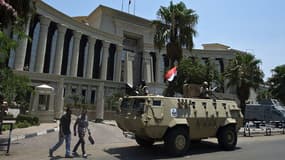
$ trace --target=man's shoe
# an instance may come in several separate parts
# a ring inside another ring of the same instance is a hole
[[[65,155],[65,158],[73,158],[73,156],[71,155]]]
[[[83,158],[87,158],[87,154],[85,154],[87,153],[83,154]]]
[[[79,155],[77,152],[73,152],[72,155],[76,157],[80,156]]]
[[[51,149],[49,149],[49,157],[53,157],[53,153]]]

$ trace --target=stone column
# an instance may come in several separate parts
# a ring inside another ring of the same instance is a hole
[[[135,54],[131,52],[126,52],[125,65],[124,73],[125,75],[125,79],[124,79],[126,83],[132,86],[133,86],[133,63]]]
[[[88,48],[88,56],[86,68],[86,78],[91,79],[92,79],[93,68],[94,60],[94,50],[96,39],[94,37],[90,37],[89,35],[88,40],[89,45]]]
[[[18,45],[18,47],[16,48],[14,64],[14,69],[17,70],[22,71],[24,67],[25,58],[26,54],[27,45],[28,41],[28,38],[27,37],[23,37],[23,38],[19,40]],[[28,35],[29,35],[30,23],[31,19],[31,15],[29,15],[28,20],[24,27],[25,29],[25,34]]]
[[[157,51],[156,54],[156,67],[155,65],[156,69],[156,76],[155,74],[156,78],[156,82],[158,83],[162,83],[162,78],[160,68],[161,70],[160,66],[162,66],[159,64],[163,61],[161,61],[161,56],[159,51]]]
[[[121,63],[123,46],[119,45],[117,45],[116,52],[116,61],[115,66],[116,64],[115,69],[115,80],[116,82],[120,82],[121,78]]]
[[[110,43],[106,41],[102,41],[103,43],[103,51],[102,64],[101,68],[100,77],[102,80],[106,80],[107,76],[107,67],[108,63],[109,51],[109,47]]]
[[[58,37],[57,38],[56,50],[55,53],[56,53],[55,58],[54,69],[53,73],[57,75],[60,75],[61,73],[62,56],[63,54],[64,41],[66,29],[66,27],[60,24],[57,24]]]
[[[80,39],[82,34],[80,33],[82,32],[73,31],[73,35],[74,39],[73,43],[72,54],[71,62],[70,71],[70,76],[76,77],[77,76],[78,64],[79,53]]]
[[[104,82],[100,82],[98,87],[96,91],[97,94],[96,101],[97,99],[96,106],[97,104],[96,109],[96,122],[102,122],[104,117]]]
[[[40,16],[40,32],[38,45],[37,50],[36,62],[35,67],[35,72],[41,73],[43,72],[44,62],[45,54],[46,50],[46,46],[48,31],[49,26],[50,22],[50,19],[46,18],[48,17]]]
[[[54,114],[55,118],[59,119],[63,112],[64,100],[63,93],[64,95],[64,80],[63,78],[59,78],[61,79],[57,82],[57,86],[56,97],[55,96],[56,100],[54,108]]]
[[[144,78],[145,82],[149,83],[152,82],[152,74],[151,70],[152,72],[151,65],[151,58],[148,51],[144,51],[143,58],[143,80]]]

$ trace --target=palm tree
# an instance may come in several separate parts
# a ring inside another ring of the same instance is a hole
[[[231,60],[224,74],[225,78],[229,80],[227,87],[231,87],[231,86],[236,88],[237,95],[240,101],[240,106],[243,113],[244,113],[245,105],[246,105],[246,101],[249,97],[250,93],[250,89],[252,88],[256,90],[263,81],[264,74],[260,68],[261,61],[257,59],[256,60],[254,55],[248,54],[244,54],[238,53],[235,58]]]
[[[197,32],[194,28],[198,21],[198,16],[194,10],[186,8],[186,5],[182,2],[175,4],[171,1],[168,7],[161,6],[157,13],[158,20],[152,21],[156,28],[154,39],[154,43],[156,47],[160,50],[166,46],[167,51],[167,55],[170,60],[170,65],[173,66],[175,61],[180,61],[182,57],[182,47],[185,47],[190,50],[194,47],[193,40],[193,36],[196,36]]]
[[[272,77],[269,78],[268,83],[270,87],[269,91],[275,98],[280,99],[285,105],[285,64],[276,67],[272,70],[273,74]]]

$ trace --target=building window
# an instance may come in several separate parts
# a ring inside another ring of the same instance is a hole
[[[81,101],[82,99],[81,103],[84,104],[86,103],[86,89],[83,89],[81,92],[82,97]]]
[[[38,110],[41,111],[46,111],[50,108],[48,107],[49,105],[49,100],[50,96],[48,95],[39,95],[39,106]]]
[[[72,88],[72,94],[76,94],[76,88]]]
[[[96,98],[96,92],[97,91],[93,90],[91,92],[91,104],[95,104]]]

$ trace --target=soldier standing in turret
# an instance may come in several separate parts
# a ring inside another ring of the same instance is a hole
[[[209,91],[210,93],[208,86],[208,82],[204,81],[201,88],[200,89],[200,97],[203,98],[209,98]]]

